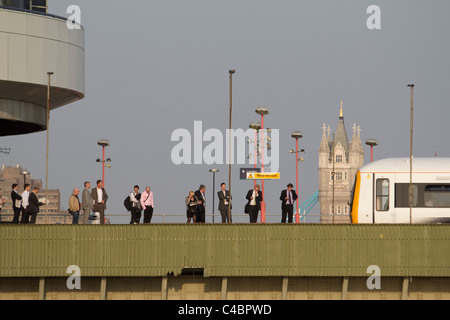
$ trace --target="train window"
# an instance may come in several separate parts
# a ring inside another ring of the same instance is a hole
[[[389,179],[377,179],[376,182],[376,210],[379,211],[389,211]]]
[[[409,188],[410,184],[408,183],[396,183],[395,186],[395,207],[405,208],[409,208]],[[413,201],[412,206],[414,207],[418,207],[419,197],[419,186],[418,184],[414,184],[412,185],[413,189]],[[421,186],[421,190],[424,189]],[[423,192],[422,190],[421,195]]]
[[[428,185],[425,187],[424,198],[425,207],[450,207],[450,185]]]

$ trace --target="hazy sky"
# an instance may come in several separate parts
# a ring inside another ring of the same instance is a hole
[[[409,123],[410,91],[406,84],[415,83],[414,100],[414,155],[449,157],[450,44],[448,15],[450,11],[450,1],[261,1],[184,1],[49,0],[49,13],[68,17],[66,10],[72,3],[80,6],[82,24],[85,30],[86,68],[86,98],[51,112],[49,188],[60,188],[63,208],[68,207],[68,199],[74,186],[81,188],[85,179],[93,182],[101,177],[101,166],[94,161],[102,155],[97,140],[105,138],[112,144],[106,151],[113,167],[106,170],[106,189],[110,196],[107,213],[124,214],[123,200],[135,184],[151,186],[155,199],[155,214],[182,214],[173,221],[185,222],[184,198],[190,190],[196,190],[201,183],[207,185],[207,214],[212,212],[212,177],[208,169],[218,167],[216,192],[221,181],[228,182],[228,165],[173,165],[170,152],[176,143],[171,141],[172,132],[181,127],[193,132],[194,120],[203,120],[203,129],[216,128],[224,132],[228,125],[229,87],[228,69],[237,69],[233,79],[233,127],[247,129],[250,122],[260,120],[254,111],[258,105],[267,105],[271,114],[265,118],[265,126],[280,129],[280,180],[267,182],[265,191],[268,213],[281,215],[279,195],[289,181],[295,183],[295,157],[287,151],[296,145],[290,135],[293,130],[302,130],[301,147],[307,149],[300,167],[300,201],[304,201],[318,189],[318,152],[324,123],[337,129],[340,101],[343,100],[345,123],[350,139],[353,123],[360,125],[363,143],[368,138],[376,138],[380,144],[375,150],[375,159],[409,155]],[[32,172],[34,178],[45,178],[45,137],[44,133],[0,138],[0,146],[11,146],[11,155],[1,155],[0,162],[9,165],[19,164]],[[239,165],[233,165],[234,214],[243,213],[246,193],[254,183],[239,180]],[[365,24],[370,15],[365,12],[371,4],[381,7],[381,30],[369,30]],[[113,218],[112,223],[129,222],[129,217]],[[234,218],[235,222],[248,222],[248,216]],[[366,145],[366,163],[370,158],[370,150]],[[216,221],[220,221],[215,200]],[[267,221],[280,221],[279,215]]]

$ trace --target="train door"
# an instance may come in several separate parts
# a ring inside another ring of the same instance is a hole
[[[394,196],[394,186],[393,188],[394,177],[393,175],[385,174],[374,174],[373,187],[374,194],[373,195],[373,211],[374,223],[396,223],[395,219]]]

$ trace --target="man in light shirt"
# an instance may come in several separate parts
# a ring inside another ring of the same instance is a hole
[[[25,184],[24,187],[25,190],[23,191],[22,196],[22,216],[21,223],[26,224],[29,222],[29,216],[28,211],[29,199],[30,191],[31,187],[30,184]]]
[[[93,203],[93,209],[91,209],[95,212],[99,212],[100,214],[100,224],[105,224],[105,216],[106,204],[108,197],[107,193],[103,187],[103,181],[101,180],[97,180],[97,187],[93,189],[92,190],[91,195]]]
[[[154,206],[153,193],[150,188],[151,187],[147,186],[142,194],[140,199],[141,205],[144,211],[144,219],[143,223],[145,224],[150,223],[152,218]]]

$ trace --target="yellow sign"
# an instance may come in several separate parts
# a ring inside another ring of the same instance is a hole
[[[247,173],[247,179],[280,179],[280,173],[278,172],[269,172],[259,173],[253,172],[255,173]]]

